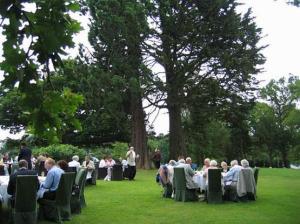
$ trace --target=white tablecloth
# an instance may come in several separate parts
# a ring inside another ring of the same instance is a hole
[[[10,197],[11,196],[7,194],[7,189],[9,180],[9,176],[0,176],[0,199],[2,199],[2,202],[4,206],[7,206],[8,205],[8,201]],[[44,182],[46,177],[39,176],[38,178],[40,182]]]
[[[201,172],[197,172],[193,177],[193,180],[198,186],[201,190],[205,190],[206,184],[206,178],[202,175],[205,173]]]

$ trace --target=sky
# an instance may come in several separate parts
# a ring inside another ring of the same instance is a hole
[[[299,27],[300,21],[300,9],[286,4],[284,0],[238,0],[245,5],[239,7],[240,12],[244,12],[251,6],[257,24],[262,30],[264,38],[261,41],[260,45],[268,45],[268,47],[263,50],[263,53],[266,58],[266,62],[264,66],[264,73],[259,74],[258,78],[261,82],[262,86],[266,85],[271,79],[278,79],[283,76],[287,77],[291,74],[300,76],[300,31]],[[161,110],[158,117],[153,123],[156,134],[163,133],[168,133],[169,123],[168,114],[166,110]],[[88,43],[87,33],[88,27],[88,19],[76,16],[73,17],[81,21],[83,29],[73,40],[77,43],[83,43],[87,48],[92,49]],[[18,138],[21,136],[19,135],[10,135],[8,131],[0,130],[0,140],[7,137]],[[78,49],[76,48],[69,51],[72,56],[74,56],[78,53]],[[156,114],[155,112],[150,118],[150,123],[152,123]],[[0,59],[1,61],[2,48],[0,44]],[[3,42],[3,38],[0,34],[0,43]]]

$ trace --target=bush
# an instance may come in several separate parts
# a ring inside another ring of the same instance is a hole
[[[63,144],[57,144],[55,145],[51,145],[47,147],[35,148],[33,150],[33,155],[37,156],[40,154],[48,154],[48,156],[56,160],[56,161],[61,160],[63,160],[70,161],[73,155],[78,155],[80,159],[82,161],[87,153],[84,149],[81,149],[75,146]]]

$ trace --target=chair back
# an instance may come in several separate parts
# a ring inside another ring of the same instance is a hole
[[[219,169],[208,169],[208,191],[211,192],[220,192],[222,191],[221,180],[221,170]]]
[[[58,188],[56,192],[56,204],[62,206],[70,205],[71,196],[72,192],[72,189],[75,177],[75,173],[65,173],[61,176]]]
[[[258,181],[259,167],[258,169],[257,167],[253,169],[255,182],[256,184],[256,186]]]
[[[102,168],[98,168],[98,179],[104,179],[107,175],[107,168],[103,167]]]
[[[16,181],[16,185],[15,206],[15,212],[32,212],[36,211],[37,205],[36,207],[37,201],[37,193],[38,185],[37,176],[33,175],[18,175]]]
[[[77,173],[77,167],[68,167],[68,171],[66,172],[70,172]],[[77,175],[76,174],[76,176],[77,176]]]
[[[185,190],[186,190],[186,182],[184,168],[175,167],[174,170],[174,176],[173,178],[175,189],[180,191]]]
[[[86,179],[87,173],[87,169],[80,169],[76,175],[75,182],[75,186],[76,184],[79,188],[79,197],[81,197],[84,192],[84,190]]]
[[[122,165],[116,165],[118,164],[114,165],[112,169],[112,173],[111,180],[115,180],[119,181],[123,180],[123,169]]]
[[[0,165],[0,176],[5,176],[5,169],[4,165]]]

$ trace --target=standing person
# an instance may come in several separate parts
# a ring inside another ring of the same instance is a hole
[[[161,158],[162,157],[161,154],[160,150],[156,148],[153,156],[152,159],[155,165],[156,169],[159,169],[160,168]]]
[[[136,174],[136,164],[135,160],[136,158],[136,154],[134,150],[134,147],[130,147],[128,152],[126,154],[128,169],[128,179],[130,180],[134,180],[134,178]]]
[[[21,160],[26,160],[28,164],[28,169],[31,170],[32,168],[32,161],[31,163],[32,152],[27,146],[25,142],[22,142],[21,144],[20,151],[18,157],[18,163]]]

